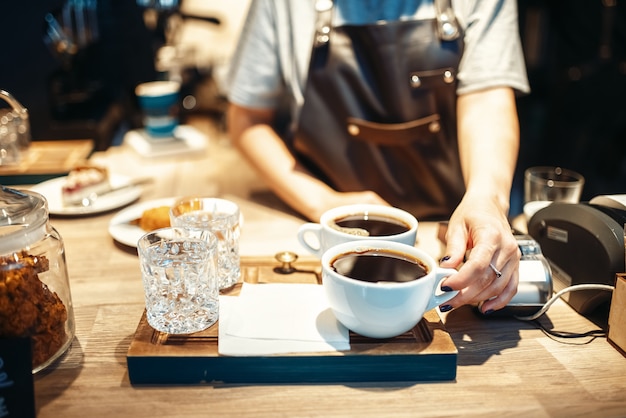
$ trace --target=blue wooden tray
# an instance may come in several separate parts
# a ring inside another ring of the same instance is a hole
[[[448,381],[456,379],[457,356],[458,352],[450,336],[446,331],[436,311],[432,310],[426,313],[422,321],[411,331],[400,336],[384,340],[366,338],[354,333],[350,334],[351,351],[342,352],[306,353],[283,354],[268,356],[233,357],[218,355],[218,332],[219,322],[205,331],[185,336],[164,334],[156,331],[148,324],[144,312],[128,351],[127,360],[130,382],[134,385],[162,385],[234,383],[322,383],[408,381]],[[309,283],[319,282],[319,261],[301,262],[291,274],[281,274],[278,268],[279,264],[271,257],[242,258],[242,273],[244,281],[254,283],[286,282]],[[235,286],[229,293],[236,296],[240,286]]]

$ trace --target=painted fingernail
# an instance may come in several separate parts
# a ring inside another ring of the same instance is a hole
[[[449,292],[454,290],[451,287],[447,286],[441,286],[441,291],[445,292]]]
[[[454,308],[450,305],[447,305],[447,304],[439,307],[440,311],[443,312],[447,312],[453,309]]]
[[[447,255],[443,257],[442,257],[440,261],[443,261],[441,262],[449,260],[452,257],[448,255]]]
[[[482,313],[485,315],[491,315],[494,311],[493,309],[489,309],[485,311]]]

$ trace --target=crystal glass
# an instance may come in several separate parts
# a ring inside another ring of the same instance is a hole
[[[138,250],[145,293],[147,321],[156,330],[171,334],[188,334],[204,330],[214,324],[218,319],[219,305],[216,275],[217,240],[211,232],[198,230],[187,230],[180,228],[164,228],[145,234],[138,242]]]
[[[171,206],[170,213],[170,221],[172,226],[190,229],[208,230],[215,234],[218,240],[218,281],[220,289],[228,288],[236,284],[241,275],[240,266],[239,241],[240,233],[240,211],[238,205],[229,200],[209,197],[187,197],[180,199]]]

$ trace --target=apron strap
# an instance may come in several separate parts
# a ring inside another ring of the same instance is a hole
[[[316,0],[315,6],[316,14],[316,25],[315,23],[316,32],[314,40],[314,47],[318,47],[329,42],[331,28],[332,18],[333,0]]]
[[[451,0],[434,0],[437,24],[437,31],[441,40],[446,41],[451,41],[457,39],[460,34],[459,25],[451,5]]]
[[[459,25],[451,5],[451,0],[434,0],[434,4],[437,24],[437,32],[440,39],[444,41],[451,41],[457,39],[460,35]],[[315,0],[315,8],[317,16],[315,26],[316,30],[314,46],[317,47],[327,43],[330,37],[332,18],[333,0]]]

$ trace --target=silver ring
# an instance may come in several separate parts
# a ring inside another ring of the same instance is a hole
[[[502,276],[502,272],[497,269],[491,262],[489,265],[489,267],[492,269],[496,276],[496,278],[500,278]]]

